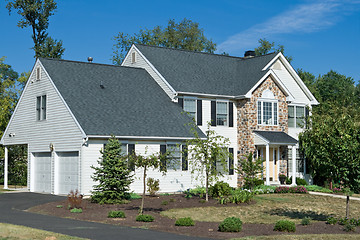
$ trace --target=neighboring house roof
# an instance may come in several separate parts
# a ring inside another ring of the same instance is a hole
[[[89,63],[40,58],[40,61],[63,98],[84,131],[88,135],[93,135],[108,136],[112,134],[116,136],[129,136],[189,138],[194,137],[190,132],[190,127],[186,125],[192,120],[184,114],[181,114],[182,108],[177,104],[170,101],[165,93],[144,69]],[[204,136],[202,132],[198,129],[200,136]]]
[[[137,44],[135,45],[140,51],[152,64],[177,92],[185,92],[222,95],[235,96],[244,95],[263,77],[266,72],[262,70],[278,53],[273,53],[261,56],[248,58],[244,58],[198,52],[144,45]]]
[[[294,145],[298,143],[298,141],[284,132],[276,131],[252,131],[256,134],[261,137],[265,140],[270,144],[285,144]]]

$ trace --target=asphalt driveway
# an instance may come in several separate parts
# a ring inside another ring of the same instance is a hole
[[[6,193],[0,194],[0,222],[20,225],[54,232],[74,236],[92,239],[99,239],[103,240],[110,239],[124,239],[141,240],[146,239],[167,240],[171,239],[178,240],[185,240],[206,239],[204,238],[191,237],[167,233],[159,232],[151,230],[139,229],[122,226],[81,221],[50,216],[27,212],[25,210],[31,207],[53,201],[63,200],[66,197],[35,193],[24,192],[22,193]]]

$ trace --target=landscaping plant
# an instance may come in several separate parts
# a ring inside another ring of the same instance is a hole
[[[100,150],[101,156],[98,162],[99,166],[97,167],[91,166],[95,171],[92,178],[97,184],[92,192],[91,201],[102,204],[106,203],[110,204],[119,203],[123,203],[130,199],[129,187],[132,182],[132,175],[131,170],[128,166],[128,157],[121,152],[121,146],[119,141],[112,135],[106,144],[104,150]]]
[[[180,218],[176,220],[175,225],[176,226],[194,226],[195,224],[191,217],[183,217],[185,218]]]
[[[311,223],[311,218],[310,217],[306,217],[302,219],[301,224],[301,225],[305,226],[306,225],[310,225]]]
[[[214,198],[217,198],[227,196],[231,194],[232,193],[232,189],[228,183],[221,181],[219,181],[214,184],[214,185],[209,188],[209,195]]]
[[[277,221],[274,227],[274,231],[289,232],[294,232],[296,231],[296,227],[294,222],[286,220],[281,220]]]
[[[208,201],[209,197],[209,187],[212,182],[216,181],[219,177],[224,175],[224,171],[219,171],[216,167],[218,162],[222,167],[222,169],[227,169],[227,162],[233,157],[227,150],[230,144],[230,140],[229,139],[219,135],[213,130],[211,130],[211,124],[209,121],[207,125],[207,129],[205,132],[206,137],[205,139],[199,134],[197,125],[193,122],[191,125],[191,132],[195,137],[186,141],[187,147],[187,154],[191,157],[192,161],[189,162],[192,166],[188,168],[191,169],[191,174],[196,174],[195,180],[205,180],[205,200]]]
[[[225,219],[219,224],[218,230],[221,232],[240,232],[242,229],[242,222],[239,218],[233,217],[229,217]]]
[[[72,213],[81,213],[84,211],[80,208],[74,208],[69,211]]]
[[[74,190],[71,190],[67,197],[68,203],[68,205],[70,209],[77,208],[82,208],[82,203],[83,197],[82,193],[81,195],[78,190],[72,191]]]
[[[148,193],[149,191],[150,196],[155,196],[158,191],[160,190],[159,183],[159,179],[148,178],[147,181]]]
[[[166,165],[167,157],[169,154],[168,152],[164,153],[154,153],[150,155],[147,155],[147,147],[145,153],[146,154],[142,155],[137,154],[134,152],[129,155],[128,156],[130,160],[136,167],[144,169],[143,170],[143,191],[141,204],[139,212],[142,216],[143,212],[144,205],[146,190],[146,182],[147,172],[148,168],[159,169],[159,171],[165,174],[167,170]]]
[[[124,212],[122,211],[110,211],[108,214],[108,218],[124,218],[126,217]]]
[[[331,225],[335,225],[338,221],[338,219],[332,216],[331,215],[328,219],[327,217],[326,223]]]
[[[141,214],[136,217],[136,221],[143,222],[152,222],[154,221],[154,217],[153,216],[144,214],[145,215]]]
[[[253,190],[257,183],[259,183],[259,182],[263,184],[263,180],[259,179],[259,174],[263,172],[264,169],[263,164],[264,160],[260,157],[254,160],[253,153],[250,153],[250,154],[246,156],[239,159],[239,162],[237,170],[240,175],[244,177],[245,182],[245,186],[250,188],[250,190]]]

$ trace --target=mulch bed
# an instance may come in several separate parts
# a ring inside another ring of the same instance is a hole
[[[155,221],[150,223],[138,222],[135,221],[141,203],[141,199],[132,200],[129,204],[111,205],[106,204],[102,205],[92,203],[88,200],[83,200],[83,213],[72,213],[67,209],[68,201],[54,202],[34,207],[27,211],[81,220],[99,222],[117,225],[123,225],[133,227],[146,228],[166,232],[203,237],[224,239],[249,236],[269,235],[290,234],[273,231],[274,224],[243,224],[243,230],[238,233],[225,233],[217,231],[219,223],[213,222],[196,222],[194,227],[179,227],[175,226],[175,219],[171,219],[160,215],[161,212],[169,209],[178,208],[205,207],[216,206],[214,207],[237,206],[243,205],[230,204],[224,205],[219,204],[217,200],[211,199],[207,202],[199,202],[200,198],[195,197],[188,199],[180,194],[173,195],[152,197],[147,196],[145,200],[144,214],[149,214],[155,217]],[[345,232],[343,226],[337,225],[329,225],[324,222],[312,222],[309,226],[296,225],[296,233],[291,234],[359,234],[360,230],[356,228],[355,232]],[[126,219],[115,219],[107,218],[107,213],[112,210],[120,210],[125,212]],[[58,204],[64,206],[63,208],[57,208]],[[165,200],[168,204],[166,205],[162,204]],[[254,201],[248,204],[256,204]]]

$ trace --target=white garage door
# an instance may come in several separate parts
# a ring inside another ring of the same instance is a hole
[[[78,162],[79,156],[78,152],[59,152],[58,154],[57,152],[59,159],[59,168],[58,172],[59,180],[58,178],[59,190],[59,194],[67,194],[72,190],[74,190],[79,189],[78,184]]]
[[[40,192],[51,193],[51,153],[34,153],[35,160],[34,161],[34,175],[35,173],[34,180],[34,188],[35,192]]]

